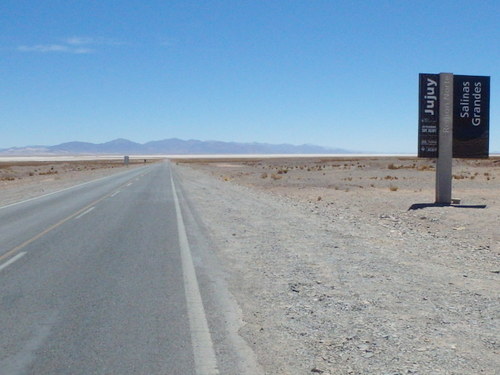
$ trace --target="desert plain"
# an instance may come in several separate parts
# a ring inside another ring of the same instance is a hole
[[[206,232],[224,274],[226,285],[241,310],[241,322],[238,332],[252,349],[263,374],[498,374],[500,370],[500,157],[478,160],[455,159],[453,169],[453,197],[460,200],[460,204],[445,206],[434,205],[435,164],[433,160],[408,157],[324,157],[239,158],[180,158],[172,160],[174,171],[181,179],[184,196],[189,200]],[[30,198],[113,173],[126,168],[121,161],[76,162],[0,163],[0,206]],[[142,158],[128,167],[143,165]]]
[[[0,207],[11,203],[36,197],[109,175],[127,169],[158,161],[157,158],[146,159],[142,158],[131,158],[129,164],[125,166],[123,158],[72,157],[68,158],[48,157],[1,157],[0,162]]]
[[[459,205],[435,206],[435,160],[406,157],[321,157],[317,158],[301,158],[202,160],[176,160],[185,189],[212,237],[220,259],[228,273],[228,286],[241,307],[243,323],[240,333],[252,347],[265,374],[498,374],[500,370],[500,229],[500,159],[471,160],[455,159],[453,167],[453,197],[461,200]]]

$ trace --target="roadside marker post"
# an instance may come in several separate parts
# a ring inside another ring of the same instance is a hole
[[[440,89],[439,92],[439,128],[438,155],[436,165],[436,199],[435,203],[442,204],[451,204],[452,200],[452,161],[453,139],[453,74],[449,73],[440,73],[439,78]]]

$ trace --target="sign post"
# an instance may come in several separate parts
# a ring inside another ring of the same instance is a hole
[[[454,75],[450,73],[441,73],[439,74],[419,74],[419,123],[418,156],[426,158],[437,158],[436,167],[436,204],[452,204],[452,158],[489,158],[489,118],[490,76],[470,76]]]
[[[439,83],[440,87],[439,94],[439,143],[438,156],[436,166],[436,203],[441,204],[451,204],[452,198],[452,163],[453,141],[453,74],[449,73],[441,73],[439,76]]]

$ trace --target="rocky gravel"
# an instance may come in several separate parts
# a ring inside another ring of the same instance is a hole
[[[500,374],[500,309],[499,184],[500,173],[498,163],[477,165],[467,161],[454,167],[463,175],[476,178],[456,178],[454,191],[462,196],[462,206],[441,207],[429,204],[433,197],[433,174],[414,160],[353,161],[341,163],[323,162],[321,170],[317,170],[318,160],[278,160],[280,161],[178,163],[177,172],[182,178],[184,188],[216,244],[217,256],[228,273],[228,283],[243,312],[244,325],[240,333],[252,347],[266,374]],[[389,173],[398,184],[396,190],[384,184]],[[275,179],[268,177],[285,168],[289,171]]]

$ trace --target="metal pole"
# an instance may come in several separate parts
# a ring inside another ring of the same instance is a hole
[[[452,154],[453,132],[453,73],[440,73],[439,111],[439,142],[438,155],[436,167],[436,203],[441,204],[451,204],[452,200]]]

